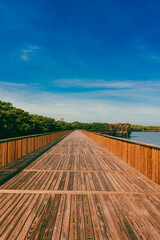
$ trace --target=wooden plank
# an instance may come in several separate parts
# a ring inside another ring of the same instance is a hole
[[[84,223],[85,227],[84,232],[85,230],[85,238],[86,240],[89,239],[94,239],[94,232],[93,228],[92,219],[90,213],[91,215],[90,210],[90,208],[88,200],[88,196],[87,195],[83,195],[82,201],[83,207]]]
[[[83,206],[83,195],[77,195],[77,207],[76,205],[77,213],[77,239],[85,239],[85,233],[84,229],[85,229],[84,221]]]
[[[60,204],[58,210],[56,219],[55,224],[52,235],[51,239],[55,240],[59,240],[61,233],[61,228],[63,217],[64,209],[65,205],[66,195],[62,195],[61,197]]]
[[[5,166],[8,162],[8,146],[7,142],[3,143],[0,143],[0,161],[1,167]]]
[[[27,153],[27,140],[26,139],[22,139],[22,156],[25,156]]]
[[[148,148],[147,151],[147,178],[148,176],[151,180],[152,178],[152,149]]]
[[[71,200],[71,204],[70,219],[70,226],[69,235],[69,239],[72,239],[77,240],[77,235],[78,237],[77,232],[77,210],[76,201],[77,197],[76,195],[72,195]]]
[[[68,239],[69,235],[70,218],[70,214],[71,202],[71,195],[66,195],[66,199],[63,213],[63,220],[61,228],[61,234],[60,238],[61,240],[65,240]]]
[[[17,145],[16,146],[16,150],[17,154],[16,159],[18,159],[22,157],[22,140],[21,139],[16,141]]]
[[[8,142],[8,163],[10,163],[15,160],[16,145],[16,142],[14,141],[10,141],[12,142]]]

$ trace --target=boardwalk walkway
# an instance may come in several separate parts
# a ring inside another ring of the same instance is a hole
[[[29,239],[83,239],[111,239],[115,240],[142,239],[149,240],[160,239],[160,186],[150,180],[125,163],[78,131],[75,131],[46,152],[15,176],[0,187],[0,240]]]

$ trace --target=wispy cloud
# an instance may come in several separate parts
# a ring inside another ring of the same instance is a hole
[[[27,48],[23,49],[22,49],[20,58],[24,61],[27,62],[31,59],[31,57],[35,55],[38,51],[39,47],[37,46],[28,46]]]
[[[107,81],[99,79],[58,79],[60,80],[56,80],[52,83],[60,87],[72,87],[93,88],[129,88],[134,86],[136,84],[132,81]]]
[[[160,87],[160,81],[158,80],[139,81],[127,80],[123,81],[117,80],[111,80],[113,81],[108,80],[90,79],[59,79],[54,81],[53,80],[53,84],[59,87],[63,87],[69,88],[67,87],[84,88],[94,88],[99,89],[97,88],[110,89],[139,89],[139,88],[141,89],[145,87],[146,88],[151,88]]]
[[[156,56],[151,56],[152,60],[153,59],[159,60],[160,58],[160,57]]]
[[[160,56],[156,55],[151,55],[150,58],[153,62],[154,63],[160,63]]]
[[[2,85],[6,86],[19,88],[20,87],[26,87],[27,85],[23,83],[18,83],[10,82],[0,81],[0,85],[2,86]]]
[[[149,44],[143,42],[142,39],[136,39],[133,44],[133,49],[134,49],[139,52],[139,57],[148,62],[159,63],[160,63],[160,57],[155,50],[153,45]]]
[[[14,83],[14,92],[12,84],[6,84],[0,85],[0,99],[6,101],[12,102],[14,106],[21,108],[31,113],[40,114],[40,115],[49,116],[59,120],[60,117],[64,117],[66,121],[74,121],[76,120],[84,122],[91,122],[95,121],[104,122],[126,121],[137,124],[141,124],[148,125],[153,124],[158,125],[160,117],[160,106],[155,104],[155,102],[159,101],[158,88],[156,94],[148,88],[138,89],[130,90],[130,93],[126,90],[122,89],[98,91],[81,93],[57,93],[39,90],[33,86],[19,86],[19,84]],[[126,99],[123,101],[116,98],[120,95],[124,95]],[[135,99],[142,97],[142,101],[136,102]],[[132,95],[133,101],[129,101],[131,95]]]

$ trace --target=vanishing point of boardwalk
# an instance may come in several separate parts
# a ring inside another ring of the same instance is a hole
[[[111,239],[115,240],[142,239],[149,240],[160,239],[160,186],[150,180],[138,172],[133,168],[93,141],[79,131],[75,131],[60,142],[47,151],[19,173],[0,187],[0,202],[1,212],[0,221],[0,240],[27,239],[83,239]]]

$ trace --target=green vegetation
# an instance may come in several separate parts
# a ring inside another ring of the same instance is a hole
[[[7,138],[20,136],[25,135],[37,134],[40,133],[49,132],[61,130],[61,129],[54,119],[30,114],[29,113],[17,108],[13,107],[11,103],[8,103],[0,101],[0,138]],[[66,123],[66,128],[68,127]]]
[[[149,126],[135,125],[131,125],[131,131],[160,131],[160,126]]]
[[[10,138],[15,137],[28,135],[44,133],[58,131],[64,130],[81,129],[86,129],[96,131],[104,130],[108,130],[110,126],[106,123],[81,123],[76,121],[76,122],[69,123],[60,121],[55,121],[55,119],[51,118],[28,113],[23,110],[13,107],[11,103],[0,101],[0,139]]]

